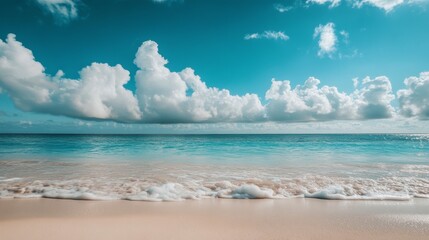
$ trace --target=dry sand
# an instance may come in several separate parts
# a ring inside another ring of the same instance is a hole
[[[130,239],[223,239],[332,239],[429,239],[429,199],[416,199],[406,202],[372,201],[331,201],[312,199],[267,200],[239,200],[209,199],[197,201],[166,202],[93,201],[57,200],[49,199],[15,199],[11,200],[0,200],[0,240],[23,239]]]

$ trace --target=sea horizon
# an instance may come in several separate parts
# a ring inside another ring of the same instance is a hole
[[[63,133],[59,132],[51,133],[50,132],[32,133],[33,132],[27,133],[13,132],[9,133],[5,132],[6,133],[0,133],[0,135],[143,135],[141,136],[148,135],[163,135],[167,136],[182,135],[191,135],[189,136],[196,135],[402,135],[428,135],[429,133],[405,132],[389,132],[385,133],[381,132],[367,133],[366,132],[360,133],[337,133],[333,132],[325,133],[75,133],[71,132]]]

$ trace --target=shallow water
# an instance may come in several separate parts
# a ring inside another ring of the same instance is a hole
[[[429,198],[429,135],[403,134],[373,135],[359,134],[361,135],[0,135],[0,198],[15,198],[38,197],[103,200],[110,199],[161,201],[171,201],[211,197],[232,198],[280,198],[303,197],[330,199],[354,199],[407,200],[417,197]]]

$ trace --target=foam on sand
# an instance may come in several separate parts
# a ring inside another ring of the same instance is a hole
[[[253,184],[244,184],[230,191],[229,195],[222,195],[219,197],[230,197],[236,199],[261,199],[274,198],[273,193],[274,195],[274,191],[271,189],[262,189],[259,187]]]
[[[348,193],[346,189],[342,186],[328,186],[328,187],[317,191],[313,193],[306,193],[303,195],[307,198],[312,198],[332,200],[389,200],[404,201],[409,200],[414,197],[405,192],[388,192],[368,193],[361,195]]]

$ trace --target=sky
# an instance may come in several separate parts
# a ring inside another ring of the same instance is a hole
[[[2,0],[0,10],[0,132],[45,133],[335,133],[396,132],[429,133],[429,43],[429,0],[305,0],[301,1],[269,0],[68,0]]]

